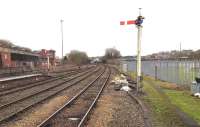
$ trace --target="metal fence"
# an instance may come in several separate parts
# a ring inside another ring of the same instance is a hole
[[[195,77],[199,75],[200,77],[200,60],[152,60],[150,61],[142,61],[142,73],[152,76],[158,79],[170,82],[175,83],[179,85],[191,85],[192,81],[194,81]],[[127,64],[129,72],[130,71],[136,71],[136,61],[121,61],[122,64]]]

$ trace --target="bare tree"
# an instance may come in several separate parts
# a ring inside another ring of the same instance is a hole
[[[105,55],[103,56],[107,59],[118,58],[121,56],[120,51],[116,50],[118,49],[112,48],[107,48],[105,51]]]
[[[76,50],[72,50],[68,55],[68,61],[72,62],[72,63],[80,65],[80,64],[84,64],[88,63],[89,59],[86,53],[81,51]]]

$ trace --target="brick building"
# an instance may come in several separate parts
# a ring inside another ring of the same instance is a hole
[[[35,54],[36,52],[39,56],[39,60],[40,66],[44,68],[48,68],[48,64],[49,66],[49,68],[53,66],[55,66],[56,59],[55,56],[55,50],[49,50],[43,49],[39,51],[35,51]],[[49,61],[49,65],[48,63]]]
[[[2,40],[0,40],[0,68],[11,68],[9,67],[16,68],[20,67],[24,68],[28,68],[43,67],[47,67],[49,60],[49,66],[54,66],[55,64],[55,51],[53,50],[47,50],[43,49],[39,51],[34,51],[34,52],[27,48],[23,47],[17,46],[13,44],[8,41]]]

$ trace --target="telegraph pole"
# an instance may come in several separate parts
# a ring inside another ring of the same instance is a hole
[[[60,21],[61,25],[61,34],[62,46],[62,61],[63,59],[63,21],[65,21],[61,19]]]

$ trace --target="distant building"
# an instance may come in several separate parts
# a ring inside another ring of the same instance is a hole
[[[16,68],[20,67],[24,68],[28,68],[30,69],[36,67],[47,67],[48,65],[48,58],[49,60],[49,66],[55,66],[55,51],[53,50],[47,50],[43,49],[39,51],[33,51],[30,49],[23,47],[17,46],[8,41],[4,40],[0,40],[0,68],[6,68],[11,67]]]
[[[54,63],[56,63],[55,52],[55,50],[49,50],[43,49],[39,51],[35,51],[35,54],[36,52],[39,56],[39,61],[40,67],[44,68],[48,68],[57,65]],[[49,67],[47,66],[49,65]],[[49,64],[48,63],[49,61]]]
[[[90,63],[99,63],[103,61],[99,58],[93,58]]]
[[[39,55],[33,53],[30,49],[22,47],[17,46],[9,42],[4,40],[0,40],[0,68],[14,67],[18,67],[31,68],[34,66],[36,66],[38,61]]]
[[[55,58],[55,66],[57,66],[61,64],[61,60],[57,55]]]
[[[193,58],[195,54],[197,58],[198,56],[198,49],[195,53],[193,50],[182,50],[181,52],[177,50],[173,50],[170,52],[162,52],[154,53],[150,55],[144,56],[144,59],[148,60],[148,59],[152,60],[150,59],[158,59],[162,60],[171,59],[180,59],[178,58],[184,59],[182,58],[186,59],[189,58]]]
[[[193,50],[182,50],[181,53],[182,55],[187,56],[191,56],[193,54]]]

